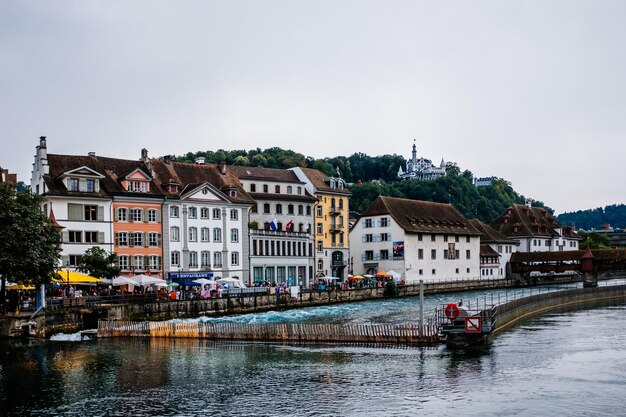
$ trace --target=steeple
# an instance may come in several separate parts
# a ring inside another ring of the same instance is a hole
[[[417,154],[415,141],[417,141],[414,138],[414,143],[412,147],[412,158],[413,164],[415,164],[417,160]]]

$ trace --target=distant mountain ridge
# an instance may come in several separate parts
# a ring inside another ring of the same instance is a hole
[[[626,204],[615,204],[603,207],[599,207],[594,209],[581,210],[574,212],[567,212],[556,216],[557,220],[564,225],[573,225],[578,229],[591,230],[596,229],[600,229],[605,225],[609,225],[614,228],[618,228],[622,229],[626,227]]]

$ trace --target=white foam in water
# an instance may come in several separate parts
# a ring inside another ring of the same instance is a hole
[[[81,332],[77,332],[72,334],[58,333],[51,336],[50,339],[52,341],[65,341],[74,342],[78,341],[89,340],[89,338],[84,336],[82,336]]]

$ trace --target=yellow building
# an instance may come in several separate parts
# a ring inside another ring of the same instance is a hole
[[[349,270],[349,198],[351,194],[342,178],[329,176],[316,169],[296,167],[292,169],[301,181],[303,181],[308,192],[318,200],[315,206],[314,216],[315,262],[316,276],[331,276],[338,277],[342,281],[346,281]]]

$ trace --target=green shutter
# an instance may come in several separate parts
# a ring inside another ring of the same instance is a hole
[[[104,207],[102,206],[98,206],[97,211],[97,220],[99,221],[103,221],[104,219]]]
[[[82,204],[78,204],[68,203],[68,220],[83,220],[83,206]]]

